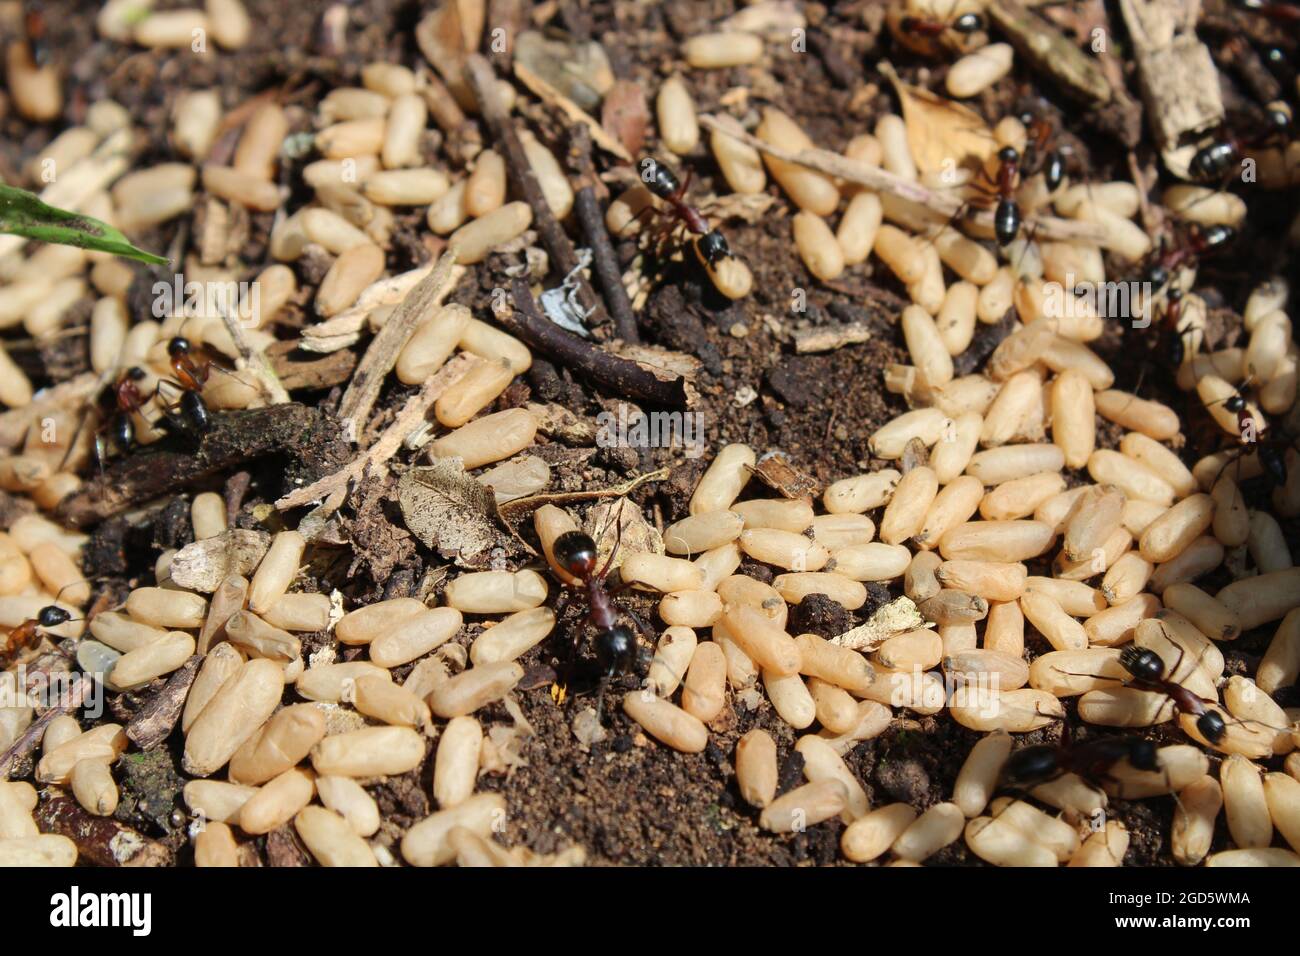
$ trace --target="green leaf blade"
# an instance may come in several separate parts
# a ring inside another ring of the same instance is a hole
[[[97,219],[46,204],[35,194],[0,183],[0,233],[8,233],[43,242],[74,246],[93,251],[100,251],[154,265],[166,265],[170,260],[133,246],[121,231]]]

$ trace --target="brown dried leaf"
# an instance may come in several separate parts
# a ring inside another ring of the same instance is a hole
[[[965,106],[924,89],[904,83],[888,62],[881,62],[880,69],[892,82],[901,103],[910,151],[919,171],[925,173],[982,166],[995,151],[996,143],[992,132],[977,113]]]
[[[178,586],[204,593],[213,593],[229,575],[247,576],[251,574],[270,546],[270,534],[255,530],[233,529],[213,537],[194,542],[182,548],[173,556],[169,574],[172,582]]]
[[[643,88],[637,82],[620,80],[610,89],[603,102],[601,114],[601,126],[632,155],[639,155],[646,140],[646,132],[650,117],[647,101]]]
[[[488,551],[503,541],[495,523],[497,512],[494,496],[490,490],[470,477],[455,462],[439,461],[430,466],[410,469],[398,482],[398,499],[406,525],[420,541],[443,556],[466,568],[483,566]]]
[[[815,477],[795,467],[783,452],[770,452],[758,461],[753,471],[754,475],[787,499],[802,499],[815,494],[820,488],[820,484]]]

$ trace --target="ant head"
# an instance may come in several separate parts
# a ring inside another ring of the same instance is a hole
[[[1164,287],[1170,282],[1170,275],[1168,269],[1161,265],[1155,263],[1148,271],[1146,275],[1146,281],[1153,287],[1157,289]]]
[[[1171,304],[1179,302],[1184,298],[1184,290],[1180,287],[1173,287],[1166,294],[1166,301]]]
[[[609,675],[626,673],[631,670],[636,658],[636,639],[630,628],[620,624],[599,633],[595,641],[596,656],[602,673]]]
[[[728,243],[722,233],[715,228],[703,236],[696,242],[698,253],[708,266],[713,267],[722,260],[730,257],[731,253]]]
[[[50,628],[58,626],[71,620],[71,616],[68,611],[56,605],[48,605],[39,610],[37,620],[40,626]]]
[[[1013,147],[1008,145],[999,150],[997,155],[1000,162],[1005,164],[1018,162],[1020,157],[1018,151]]]
[[[583,532],[575,530],[561,534],[554,542],[552,552],[557,563],[567,572],[577,578],[586,580],[596,571],[597,549],[592,537]]]
[[[1222,715],[1216,711],[1208,710],[1197,719],[1196,724],[1198,731],[1209,743],[1218,745],[1226,732],[1226,723]]]
[[[1283,100],[1278,100],[1269,103],[1265,109],[1267,124],[1272,133],[1285,133],[1289,132],[1293,119],[1293,115],[1290,105]]]
[[[1224,408],[1235,414],[1239,413],[1245,410],[1246,406],[1246,400],[1240,393],[1236,393],[1223,400]]]
[[[1034,745],[1019,749],[1010,755],[1001,769],[999,781],[1000,787],[1006,789],[1022,789],[1032,787],[1050,779],[1060,770],[1060,762],[1058,750],[1050,745]]]
[[[1152,741],[1142,738],[1138,738],[1133,740],[1130,746],[1128,758],[1130,764],[1136,769],[1151,772],[1157,772],[1160,768],[1156,744]]]
[[[173,359],[189,355],[192,347],[188,339],[178,335],[170,339],[167,346],[168,355]]]
[[[1216,224],[1199,230],[1200,242],[1205,250],[1215,250],[1232,242],[1236,236],[1236,230],[1231,226],[1220,224]]]
[[[956,18],[950,26],[957,33],[968,35],[982,31],[984,28],[984,22],[982,17],[978,13],[968,12]]]
[[[1119,658],[1120,664],[1132,675],[1136,678],[1147,681],[1159,681],[1164,677],[1165,667],[1164,662],[1155,651],[1130,644],[1121,651]]]
[[[124,378],[136,382],[144,380],[146,376],[146,372],[141,367],[133,366],[125,370],[124,374]]]

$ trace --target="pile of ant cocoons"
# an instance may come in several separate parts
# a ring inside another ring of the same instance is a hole
[[[921,864],[959,840],[985,863],[1010,866],[1120,866],[1130,837],[1106,812],[1111,801],[1177,796],[1170,849],[1182,866],[1300,865],[1300,717],[1271,698],[1300,675],[1300,575],[1274,515],[1247,509],[1239,484],[1265,472],[1264,453],[1217,452],[1187,468],[1171,447],[1181,427],[1174,409],[1117,389],[1109,364],[1091,349],[1104,321],[1083,297],[1051,309],[1052,286],[1105,280],[1103,250],[1135,263],[1151,252],[1132,184],[1023,181],[1016,196],[1026,218],[1048,211],[1100,227],[1103,241],[1012,242],[1005,262],[936,213],[755,150],[738,120],[720,115],[706,142],[727,186],[739,197],[763,194],[770,178],[793,207],[793,245],[812,277],[828,283],[875,257],[908,291],[897,324],[910,361],[884,370],[884,386],[909,408],[870,436],[878,470],[838,478],[815,499],[745,497],[759,453],[739,443],[720,448],[694,490],[686,517],[661,529],[665,553],[624,551],[618,576],[659,598],[660,630],[644,685],[611,699],[641,730],[637,743],[696,755],[727,735],[729,709],[770,710],[792,730],[805,781],[778,793],[782,748],[771,731],[753,728],[734,742],[735,783],[759,827],[776,835],[839,819],[843,857],[857,863]],[[239,572],[206,574],[209,543],[234,541],[223,498],[209,491],[192,496],[193,545],[159,555],[154,581],[85,623],[91,591],[78,566],[88,536],[31,513],[0,533],[0,627],[12,634],[52,604],[68,614],[43,636],[76,642],[76,664],[117,693],[169,678],[201,657],[180,714],[185,805],[205,822],[191,834],[198,866],[241,866],[251,839],[289,824],[322,866],[579,865],[586,855],[578,845],[544,856],[495,838],[510,808],[480,778],[503,774],[529,728],[517,701],[525,654],[556,635],[555,588],[580,584],[553,556],[555,539],[579,527],[577,515],[550,504],[533,513],[543,559],[525,567],[454,574],[435,605],[407,596],[343,610],[340,596],[294,590],[313,547],[296,529],[263,536]],[[244,346],[259,352],[276,341],[270,327],[299,291],[292,265],[307,256],[329,257],[308,334],[349,340],[379,329],[432,266],[386,274],[396,210],[416,207],[464,267],[531,235],[533,210],[509,197],[505,158],[483,148],[458,178],[423,162],[421,137],[444,104],[430,78],[396,64],[370,63],[357,87],[329,91],[312,117],[318,158],[302,171],[312,198],[291,211],[278,173],[291,116],[273,101],[254,109],[226,166],[207,162],[226,119],[216,91],[189,91],[173,115],[177,160],[132,171],[88,196],[80,210],[132,232],[190,213],[199,194],[277,217]],[[550,467],[530,453],[541,423],[527,407],[484,413],[533,362],[530,348],[456,304],[438,304],[395,358],[398,381],[418,385],[456,359],[469,367],[439,399],[421,458],[457,460],[504,501],[546,490]],[[243,354],[222,321],[175,312],[156,321],[127,314],[131,268],[105,254],[46,245],[5,272],[0,327],[54,335],[89,293],[91,370],[99,375],[139,366],[145,403],[131,413],[137,443],[159,440],[171,340],[178,335],[236,364]],[[1249,427],[1295,434],[1297,357],[1282,279],[1258,287],[1244,309],[1247,345],[1205,353],[1206,304],[1178,279],[1188,347],[1177,377],[1233,443]],[[65,788],[86,814],[112,818],[120,799],[113,763],[136,744],[125,726],[62,715],[44,725],[31,781],[0,782],[0,865],[75,865],[76,843],[37,826],[37,786]],[[946,799],[924,808],[871,801],[845,756],[900,721],[944,717],[979,735]],[[1175,720],[1188,740],[1155,749],[1156,771],[1117,760],[1104,787],[1067,772],[1010,795],[1003,774],[1021,735],[1060,724],[1072,697],[1082,722],[1131,734]],[[32,442],[0,461],[0,489],[28,495],[46,512],[78,488],[91,456],[90,435],[68,417],[54,431],[74,444]],[[238,0],[127,22],[121,4],[107,4],[98,22],[103,37],[156,49],[186,44],[202,28],[227,50],[246,43],[250,23]],[[106,155],[126,152],[134,136],[126,109],[105,100],[32,160],[57,159],[64,180],[89,176]],[[393,840],[366,783],[419,768],[432,752],[434,811]],[[845,146],[843,157],[936,188],[910,154],[903,117],[888,114]],[[677,157],[696,153],[703,139],[688,74],[662,82],[653,103],[662,146]],[[817,594],[854,613],[866,607],[871,584],[905,596],[845,635],[791,634],[790,608]],[[693,71],[753,65],[765,52],[758,34],[731,31],[688,38],[680,56]],[[1222,721],[1213,738],[1167,694],[1132,686],[1124,649],[1147,652]],[[1009,45],[965,49],[946,77],[952,97],[975,97],[1012,69]],[[1170,187],[1164,203],[1203,226],[1239,226],[1245,211],[1237,197],[1189,185]],[[522,144],[552,214],[569,217],[575,193],[553,151],[527,133]],[[62,92],[43,69],[20,62],[14,104],[29,119],[59,116]],[[610,202],[605,223],[615,237],[645,229],[643,212],[672,210],[640,183]],[[1266,625],[1276,631],[1254,675],[1227,676],[1219,643]],[[693,254],[721,295],[743,299],[754,279],[741,253],[707,260],[692,237]],[[201,393],[213,410],[260,407],[267,397],[241,375],[211,375]],[[797,151],[817,145],[790,115],[766,106],[751,133],[766,145]],[[954,359],[1011,309],[1019,321],[978,373],[957,376]],[[1282,518],[1300,516],[1300,454],[1288,447],[1271,505]],[[30,381],[0,346],[0,405],[21,409],[35,400]],[[8,748],[34,724],[31,706],[0,706],[0,747]],[[1009,117],[994,128],[995,147],[1027,148],[1025,124]],[[211,282],[235,280],[227,269],[187,261],[185,274]],[[1097,414],[1125,432],[1117,448],[1098,448]],[[1218,815],[1225,815],[1234,849],[1210,853]],[[1235,580],[1211,593],[1196,582],[1226,565]],[[327,652],[304,656],[302,634],[329,632]],[[772,568],[770,583],[737,572],[745,560]],[[512,720],[489,725],[481,710],[499,703]],[[1162,294],[1149,317],[1176,307]],[[996,148],[983,174],[996,180]]]

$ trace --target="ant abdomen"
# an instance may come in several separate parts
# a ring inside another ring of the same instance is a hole
[[[609,676],[627,673],[632,670],[636,659],[637,642],[629,626],[619,624],[600,632],[596,637],[595,646],[597,660],[602,673]]]
[[[585,580],[594,573],[597,557],[597,548],[591,536],[577,529],[562,534],[553,542],[552,553],[557,563],[567,572],[577,578]]]
[[[1003,765],[1000,776],[1000,782],[1003,787],[1013,789],[1021,789],[1034,786],[1048,781],[1060,772],[1059,754],[1056,748],[1049,745],[1035,745],[1022,748],[1012,753]]]
[[[1226,731],[1226,723],[1221,714],[1212,710],[1206,710],[1196,721],[1197,730],[1210,744],[1217,745],[1222,739]]]
[[[1141,680],[1156,682],[1161,680],[1164,675],[1164,662],[1156,652],[1130,644],[1122,650],[1119,657],[1120,663],[1131,675]]]

